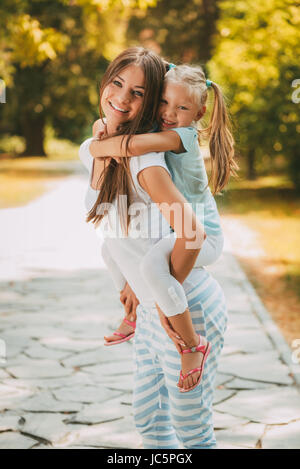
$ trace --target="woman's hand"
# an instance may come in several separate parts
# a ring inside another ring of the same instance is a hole
[[[136,317],[136,309],[139,303],[138,298],[137,300],[136,296],[131,288],[127,282],[123,290],[121,291],[120,296],[120,300],[122,304],[123,304],[125,309],[126,315],[127,316],[131,315],[131,319],[130,317],[129,320],[134,321]]]
[[[162,311],[157,304],[156,304],[161,324],[164,329],[169,337],[173,342],[178,352],[181,353],[182,351],[181,345],[185,346],[185,344],[181,338],[174,330],[168,319],[163,313]]]

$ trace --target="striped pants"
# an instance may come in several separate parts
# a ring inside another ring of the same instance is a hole
[[[193,390],[186,393],[180,393],[177,384],[181,367],[180,356],[171,340],[167,335],[161,325],[156,309],[147,312],[140,304],[137,310],[137,324],[134,341],[134,355],[135,361],[133,407],[135,425],[142,437],[144,448],[159,449],[174,449],[182,447],[192,449],[213,449],[217,448],[213,425],[213,412],[212,405],[214,394],[214,385],[219,357],[224,343],[224,333],[227,327],[227,309],[224,294],[218,282],[206,270],[200,270],[199,275],[199,282],[187,294],[187,300],[196,332],[206,337],[211,342],[212,347],[206,361],[204,371],[200,385]]]

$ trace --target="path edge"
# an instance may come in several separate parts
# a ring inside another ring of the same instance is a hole
[[[240,279],[242,286],[247,293],[254,313],[258,318],[262,324],[266,332],[272,341],[276,349],[277,349],[282,360],[288,367],[290,371],[292,379],[296,382],[299,392],[300,390],[300,363],[296,364],[292,362],[292,355],[293,351],[287,342],[276,323],[274,321],[269,312],[263,304],[254,287],[248,278],[237,257],[233,254],[228,252],[227,255],[231,256],[233,264],[235,264],[236,269],[240,271],[241,274]]]

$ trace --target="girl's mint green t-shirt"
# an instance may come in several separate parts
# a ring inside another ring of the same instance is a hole
[[[201,154],[198,139],[197,130],[193,127],[171,128],[171,130],[176,131],[179,136],[186,151],[182,153],[177,154],[170,151],[165,152],[165,159],[174,183],[179,190],[191,204],[195,212],[204,226],[207,234],[214,235],[218,235],[222,233],[220,218],[214,197],[212,195],[210,189],[207,185],[208,181],[204,160]]]

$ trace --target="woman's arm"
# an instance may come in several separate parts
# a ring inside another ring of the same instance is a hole
[[[139,156],[152,151],[158,152],[161,151],[172,151],[176,153],[179,153],[184,151],[181,140],[177,132],[170,130],[161,132],[141,134],[132,136],[129,141],[128,152],[126,155],[126,143],[129,137],[123,135],[107,138],[106,139],[92,142],[90,146],[90,151],[93,157],[105,157],[103,156],[122,157]]]
[[[176,233],[177,237],[171,256],[171,273],[181,284],[190,272],[194,265],[205,238],[204,228],[197,218],[190,205],[173,183],[171,178],[166,170],[160,166],[152,166],[146,168],[139,173],[138,178],[140,184],[158,206],[162,214]]]

